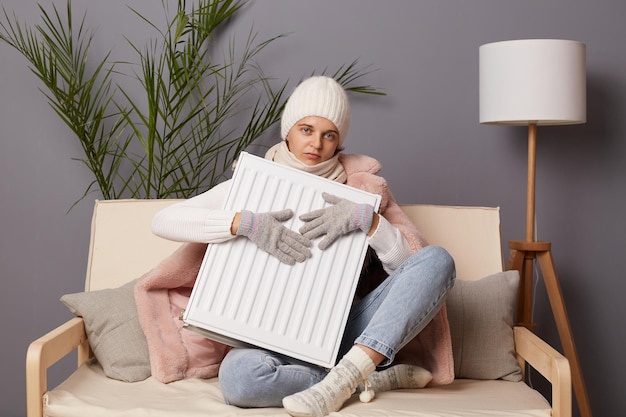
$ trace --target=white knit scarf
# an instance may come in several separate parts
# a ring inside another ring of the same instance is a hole
[[[265,155],[265,159],[271,160],[280,164],[288,166],[313,174],[341,183],[345,183],[347,179],[347,175],[343,166],[339,161],[337,153],[330,159],[319,164],[311,166],[305,164],[299,160],[294,154],[289,151],[286,141],[283,140],[269,149]]]

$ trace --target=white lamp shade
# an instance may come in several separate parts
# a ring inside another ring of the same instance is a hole
[[[523,125],[534,123],[541,125],[574,124],[586,122],[586,45],[578,41],[547,39],[498,41],[483,45],[479,49],[480,123],[492,124]]]

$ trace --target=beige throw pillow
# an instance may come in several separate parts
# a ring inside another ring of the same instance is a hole
[[[464,281],[458,278],[446,302],[451,331],[456,378],[479,379],[501,379],[511,381],[520,381],[522,376],[520,367],[516,359],[513,330],[519,283],[519,271],[507,271],[488,276],[477,281]]]
[[[151,373],[147,342],[139,322],[134,297],[134,288],[135,280],[118,288],[87,292],[68,294],[61,297],[61,301],[67,306],[72,313],[83,318],[90,345],[96,358],[101,365],[106,375],[111,378],[128,382],[134,382],[146,379]]]

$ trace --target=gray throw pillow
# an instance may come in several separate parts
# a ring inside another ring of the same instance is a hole
[[[519,271],[507,271],[488,276],[477,281],[465,281],[458,278],[448,297],[446,303],[451,332],[456,378],[479,379],[483,380],[501,379],[511,381],[520,381],[522,376],[519,364],[516,360],[513,329],[519,285]]]
[[[66,305],[73,314],[83,318],[86,331],[92,351],[108,377],[127,382],[134,382],[143,380],[150,376],[151,372],[147,342],[139,322],[134,296],[134,286],[136,280],[117,288],[70,294],[61,297],[61,302]]]

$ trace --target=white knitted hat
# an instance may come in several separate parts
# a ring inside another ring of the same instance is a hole
[[[348,98],[342,86],[332,78],[324,76],[313,76],[300,83],[293,92],[287,102],[282,115],[281,124],[281,137],[285,139],[291,128],[300,120],[306,117],[313,116],[323,117],[334,123],[338,130],[339,134],[339,146],[342,145],[347,134],[350,122],[350,111]]]

